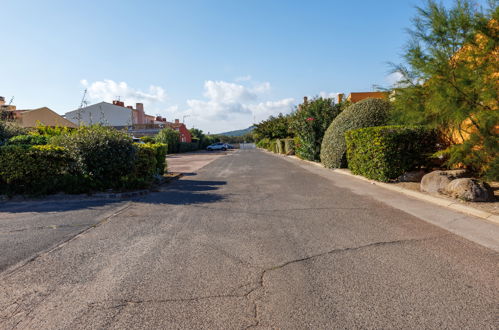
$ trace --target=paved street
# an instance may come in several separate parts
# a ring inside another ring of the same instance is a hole
[[[8,203],[0,207],[0,263],[0,329],[80,329],[87,328],[134,329],[138,328],[223,329],[267,328],[298,329],[390,328],[445,328],[496,329],[499,297],[498,253],[422,220],[428,218],[448,218],[449,223],[464,221],[466,217],[435,206],[429,206],[381,191],[377,187],[318,168],[313,169],[258,150],[240,150],[215,159],[211,163],[154,193],[129,201],[80,201],[53,203]],[[494,239],[484,237],[485,246],[494,246]],[[404,212],[400,204],[413,205]],[[384,202],[382,198],[392,201],[395,208]]]

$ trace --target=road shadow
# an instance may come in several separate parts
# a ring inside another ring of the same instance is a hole
[[[227,183],[226,181],[200,180],[195,180],[183,179],[175,182],[170,185],[165,187],[161,192],[149,195],[141,199],[141,202],[146,203],[160,204],[183,205],[206,203],[212,203],[220,201],[224,199],[224,196],[214,192]]]
[[[79,199],[70,199],[66,200],[62,199],[51,199],[48,196],[47,199],[43,199],[20,201],[8,201],[0,204],[0,213],[20,213],[33,212],[37,213],[56,212],[63,212],[102,207],[107,205],[121,203],[127,199],[96,199],[91,197],[87,198],[83,197]]]
[[[212,203],[220,201],[224,199],[222,195],[214,193],[221,186],[226,184],[227,181],[199,180],[181,179],[183,180],[174,181],[167,185],[163,186],[159,192],[139,197],[125,198],[101,198],[89,196],[67,196],[67,198],[54,196],[48,196],[44,198],[30,200],[16,201],[8,201],[0,203],[0,213],[22,213],[33,212],[37,213],[64,212],[103,207],[112,204],[117,204],[132,200],[140,201],[142,203],[182,205],[205,203]],[[195,176],[195,173],[190,173],[191,176]]]

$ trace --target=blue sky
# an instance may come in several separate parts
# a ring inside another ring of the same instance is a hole
[[[8,98],[15,96],[14,104],[21,108],[49,107],[61,114],[79,107],[84,88],[89,88],[89,102],[109,101],[118,96],[128,104],[143,102],[147,113],[164,115],[169,120],[185,116],[186,126],[199,128],[212,133],[248,127],[254,120],[259,121],[271,114],[290,111],[304,96],[333,95],[338,92],[371,91],[373,85],[388,86],[390,81],[388,62],[400,62],[400,55],[407,38],[405,31],[415,13],[414,6],[422,3],[416,0],[310,1],[273,0],[137,1],[51,1],[0,0],[2,16],[0,64],[0,94]]]

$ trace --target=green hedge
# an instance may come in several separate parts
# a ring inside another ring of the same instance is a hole
[[[320,156],[322,164],[328,168],[334,168],[347,167],[346,150],[345,133],[350,130],[374,126],[379,126],[387,124],[390,105],[388,101],[378,99],[370,98],[358,102],[350,106],[340,113],[333,121],[327,130],[323,138]]]
[[[284,140],[284,150],[286,155],[294,155],[295,153],[295,141],[293,138],[289,138]]]
[[[156,164],[157,172],[159,175],[163,175],[167,170],[167,163],[166,159],[167,151],[167,145],[162,143],[152,143],[154,144],[150,144],[155,150]]]
[[[122,179],[134,170],[135,150],[132,140],[126,133],[110,128],[95,125],[97,126],[82,127],[71,133],[55,137],[50,140],[56,144],[65,147],[76,163],[78,173],[88,179],[89,189],[94,190],[99,190],[113,188],[124,188]]]
[[[259,148],[267,149],[268,150],[270,146],[271,140],[267,138],[264,138],[260,140],[256,143],[256,146]]]
[[[180,142],[179,147],[179,151],[180,153],[185,152],[189,152],[199,150],[199,143],[197,142],[190,142],[192,143],[184,142]]]
[[[427,165],[430,157],[436,151],[437,139],[437,135],[436,131],[421,127],[395,126],[385,126],[381,127],[372,127],[348,131],[345,136],[347,147],[347,151],[348,165],[354,174],[362,175],[370,179],[381,181],[387,181],[397,178],[405,172]]]
[[[6,144],[9,145],[46,145],[47,143],[47,138],[46,136],[38,135],[19,135],[13,137],[8,140]]]
[[[167,145],[168,147],[168,154],[177,153],[179,152],[180,144],[179,139],[180,141],[180,133],[170,127],[167,127],[163,129],[154,137],[157,143],[163,143]]]
[[[85,193],[113,188],[121,190],[126,189],[144,188],[151,184],[156,175],[162,175],[166,170],[166,156],[167,146],[161,143],[149,144],[132,144],[130,138],[122,133],[108,128],[93,127],[82,128],[68,135],[62,135],[54,141],[69,147],[49,145],[8,145],[0,147],[0,193],[11,195],[15,194],[42,195],[58,192],[77,193]],[[98,165],[100,171],[95,171]]]
[[[280,139],[276,139],[276,150],[275,152],[280,154],[284,154],[285,152],[284,145],[284,141]]]
[[[65,189],[65,187],[74,181],[71,176],[71,171],[73,162],[69,154],[65,148],[57,146],[49,145],[30,146],[22,145],[11,145],[0,147],[0,192],[6,194],[20,194],[39,195],[57,192]]]

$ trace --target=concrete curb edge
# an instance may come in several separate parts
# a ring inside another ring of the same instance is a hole
[[[499,225],[499,215],[497,215],[455,202],[442,198],[403,188],[395,186],[385,183],[373,180],[357,175],[352,174],[348,169],[332,169],[333,172],[352,177],[374,184],[383,188],[401,193],[411,197],[441,206],[446,207],[458,212],[474,216]],[[311,164],[327,170],[319,163],[307,160],[300,159],[299,157],[293,155],[289,156],[267,152],[279,156]]]

